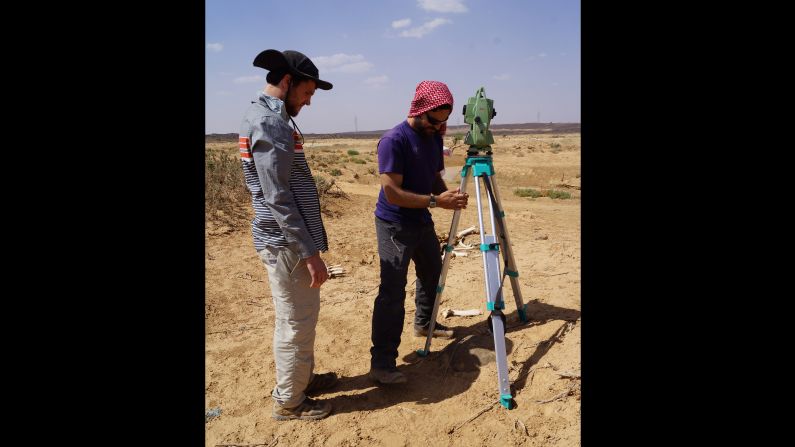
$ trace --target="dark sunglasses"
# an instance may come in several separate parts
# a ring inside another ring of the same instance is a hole
[[[431,117],[427,112],[425,113],[426,119],[431,125],[436,126],[446,122],[448,120],[438,120]]]

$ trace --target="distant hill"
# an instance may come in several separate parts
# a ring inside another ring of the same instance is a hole
[[[523,123],[521,124],[491,124],[490,129],[494,135],[533,134],[553,134],[580,133],[581,129],[581,123]],[[389,129],[383,130],[352,132],[330,133],[313,134],[305,133],[305,138],[322,138],[326,139],[335,138],[358,138],[365,139],[378,138]],[[231,133],[227,134],[209,134],[205,136],[205,142],[218,142],[237,141],[238,137],[238,133]],[[453,135],[459,133],[463,135],[469,130],[469,125],[463,125],[459,126],[448,126],[447,135]]]

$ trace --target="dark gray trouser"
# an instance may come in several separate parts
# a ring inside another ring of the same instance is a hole
[[[429,324],[442,265],[440,244],[436,236],[433,223],[423,225],[389,222],[376,217],[375,222],[380,262],[380,283],[378,295],[375,299],[372,322],[371,367],[383,369],[395,368],[405,315],[404,307],[408,268],[410,260],[414,260],[417,279],[416,284],[414,325],[423,327]]]
[[[274,308],[275,319],[273,339],[273,354],[276,367],[276,384],[272,392],[273,399],[284,407],[291,408],[300,405],[306,397],[304,391],[312,378],[314,363],[314,344],[320,305],[320,288],[309,288],[311,276],[304,260],[293,250],[289,248],[266,247],[258,253],[267,270]]]

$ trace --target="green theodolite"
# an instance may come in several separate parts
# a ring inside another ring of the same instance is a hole
[[[494,141],[492,134],[489,128],[490,121],[496,115],[496,111],[493,106],[493,100],[486,98],[484,87],[480,87],[476,92],[474,96],[470,97],[463,109],[464,119],[465,123],[470,124],[470,128],[463,143],[471,145],[468,153],[475,149],[475,151],[486,149],[490,150],[490,146]]]

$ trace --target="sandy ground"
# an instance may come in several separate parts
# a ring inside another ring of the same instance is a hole
[[[324,218],[331,248],[323,257],[328,265],[342,265],[346,275],[331,279],[321,288],[321,306],[315,349],[316,371],[336,371],[342,378],[337,388],[318,397],[331,401],[334,411],[326,420],[277,422],[270,418],[275,371],[271,347],[274,316],[266,271],[255,254],[247,222],[233,227],[207,223],[206,242],[206,312],[205,409],[220,415],[206,418],[206,444],[329,446],[485,445],[567,446],[580,445],[580,177],[580,134],[495,136],[494,168],[519,273],[520,288],[531,322],[519,322],[510,281],[504,287],[508,329],[506,339],[509,372],[517,407],[509,411],[500,405],[492,336],[487,332],[483,266],[479,250],[452,259],[440,308],[484,310],[482,316],[438,318],[457,332],[453,340],[434,340],[428,356],[420,359],[414,351],[423,348],[425,339],[414,337],[411,328],[414,309],[413,264],[410,268],[406,297],[406,315],[398,366],[410,379],[406,384],[380,388],[368,379],[371,314],[379,279],[373,212],[379,188],[375,150],[377,140],[308,140],[305,146],[313,173],[332,179],[348,197],[327,198]],[[460,166],[464,164],[465,148],[459,144],[445,161],[449,188],[460,184]],[[514,195],[518,187],[571,192],[572,199],[531,198]],[[458,230],[478,225],[473,179],[469,179],[470,206],[462,212]],[[438,236],[448,233],[453,212],[432,210]],[[214,149],[237,153],[236,143],[212,143]],[[348,150],[358,150],[357,159],[365,162],[352,162]],[[480,243],[477,234],[465,238],[466,243]],[[449,135],[444,144],[455,146]]]

